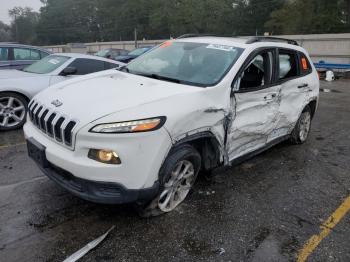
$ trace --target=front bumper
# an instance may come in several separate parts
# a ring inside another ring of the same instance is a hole
[[[104,183],[117,184],[129,190],[139,190],[152,188],[158,179],[159,170],[166,155],[171,145],[171,140],[167,132],[163,128],[157,131],[134,134],[108,135],[94,134],[84,130],[80,130],[77,135],[75,149],[71,150],[66,148],[45,135],[29,121],[24,125],[24,132],[26,139],[32,138],[45,147],[45,157],[49,163],[66,171],[79,179]],[[122,162],[120,165],[107,165],[88,158],[89,149],[106,149],[116,151],[120,157]]]
[[[104,204],[119,204],[150,200],[155,197],[159,189],[159,185],[158,180],[152,187],[136,190],[126,188],[122,185],[117,183],[92,181],[80,178],[74,176],[70,173],[50,163],[45,167],[38,165],[42,172],[52,180],[73,194],[88,201]]]

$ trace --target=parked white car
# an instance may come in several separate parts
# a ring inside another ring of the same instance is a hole
[[[292,41],[272,38],[239,39],[214,37],[192,37],[168,41],[117,71],[111,70],[86,76],[82,78],[59,84],[38,94],[29,104],[29,120],[23,128],[28,144],[28,152],[47,176],[72,193],[82,198],[93,202],[114,204],[136,202],[142,216],[153,216],[174,210],[186,197],[194,183],[200,170],[210,170],[236,164],[288,138],[292,143],[299,144],[306,142],[318,103],[319,89],[318,75],[305,50]]]
[[[0,130],[10,130],[22,127],[25,121],[25,117],[28,103],[32,97],[44,89],[52,85],[79,75],[83,75],[122,66],[124,63],[94,56],[79,54],[66,53],[64,54],[55,54],[48,56],[37,62],[21,70],[0,70]]]

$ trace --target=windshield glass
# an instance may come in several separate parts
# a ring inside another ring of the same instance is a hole
[[[168,41],[156,48],[135,60],[126,66],[125,70],[130,73],[142,75],[159,79],[173,81],[175,82],[199,86],[210,86],[214,85],[220,81],[230,69],[237,60],[243,51],[243,49],[238,47],[211,44]]]
[[[150,49],[148,48],[140,48],[136,49],[130,52],[128,55],[137,56],[139,56],[146,52],[146,51]]]
[[[23,71],[31,73],[43,74],[50,73],[55,70],[62,65],[68,60],[70,59],[70,57],[54,55],[50,55],[37,62],[30,65],[24,69],[23,70]]]
[[[104,50],[102,50],[96,53],[95,55],[101,57],[105,57],[108,53],[110,50],[108,49]]]

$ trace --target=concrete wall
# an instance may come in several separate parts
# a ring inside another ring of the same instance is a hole
[[[329,63],[343,63],[350,64],[350,33],[346,34],[329,34],[307,35],[293,35],[275,36],[278,37],[282,37],[295,40],[309,52],[314,62],[318,62],[322,60]],[[113,48],[117,48],[131,50],[135,48],[135,41],[116,41],[118,42],[86,43],[84,48],[79,48],[75,49],[73,44],[45,47],[54,52],[75,52],[92,54],[102,49]],[[160,44],[166,40],[145,40],[143,41],[138,41],[138,46],[155,45]]]
[[[314,62],[318,62],[322,60],[329,63],[343,63],[350,64],[350,33],[345,34],[331,34],[309,35],[290,35],[280,36],[282,37],[295,40],[303,47],[308,51]]]

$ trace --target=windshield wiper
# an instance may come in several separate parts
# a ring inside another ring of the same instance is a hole
[[[137,75],[140,75],[145,77],[152,78],[154,79],[167,81],[177,83],[182,83],[182,81],[178,79],[169,77],[163,76],[156,74],[147,74],[137,73]]]

